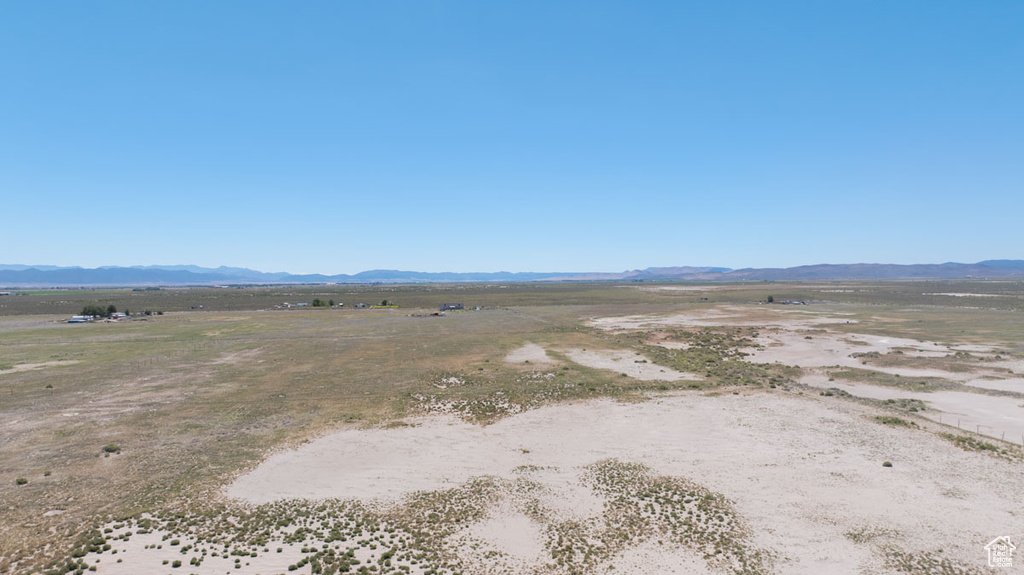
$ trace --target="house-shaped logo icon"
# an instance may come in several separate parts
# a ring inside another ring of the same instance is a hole
[[[1012,557],[1013,553],[1016,548],[1012,543],[1009,536],[1002,536],[994,539],[984,547],[988,554],[988,565],[991,567],[1012,567]]]

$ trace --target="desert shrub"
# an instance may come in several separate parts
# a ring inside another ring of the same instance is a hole
[[[28,483],[28,479],[23,477],[20,477],[15,480],[16,485],[24,485]]]
[[[105,445],[102,449],[105,454],[120,453],[121,449],[118,445],[112,443]]]
[[[894,465],[889,461],[884,461],[882,464],[883,467],[891,467]]]
[[[974,451],[983,453],[1012,460],[1019,460],[1024,459],[1024,455],[1018,447],[1011,445],[1000,446],[974,437],[962,435],[955,435],[951,433],[940,433],[939,435],[966,451]]]
[[[902,418],[894,416],[876,416],[875,420],[880,423],[891,426],[910,427],[919,427],[916,423],[902,419]]]

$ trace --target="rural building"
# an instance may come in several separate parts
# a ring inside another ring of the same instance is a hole
[[[440,311],[457,310],[463,310],[464,308],[463,303],[444,303],[440,305]]]

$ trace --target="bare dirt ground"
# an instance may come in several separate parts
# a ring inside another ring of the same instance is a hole
[[[661,314],[592,318],[588,323],[592,326],[609,331],[667,327],[701,327],[727,325],[740,326],[791,327],[811,327],[820,324],[830,324],[854,321],[838,317],[820,317],[800,311],[781,310],[767,306],[744,306],[722,305],[715,307],[675,314]]]
[[[856,396],[880,399],[919,399],[932,408],[924,414],[931,419],[999,438],[1024,443],[1024,390],[1019,377],[1013,377],[1014,370],[1021,369],[1020,360],[995,360],[990,346],[966,345],[943,345],[938,343],[901,338],[858,334],[821,332],[820,327],[811,334],[799,324],[778,324],[778,330],[764,335],[758,340],[764,349],[752,351],[748,359],[754,362],[770,363],[775,362],[800,366],[808,371],[799,381],[817,387],[842,389]],[[943,390],[918,392],[854,381],[829,381],[827,367],[863,368],[904,378],[935,378],[967,384],[966,391]],[[881,355],[890,354],[899,349],[902,357],[939,359],[966,352],[984,353],[984,361],[961,371],[939,368],[919,368],[879,365],[863,358],[872,353]],[[1006,397],[971,393],[970,387],[1014,392]]]
[[[73,360],[65,360],[63,361],[53,361],[37,363],[26,363],[16,365],[9,369],[0,370],[0,375],[11,373],[16,373],[24,371],[35,370],[59,366],[72,365],[80,362]]]
[[[1024,483],[1024,466],[961,450],[923,430],[890,428],[872,421],[870,408],[809,395],[757,393],[737,395],[669,395],[634,405],[601,401],[542,408],[481,427],[442,417],[424,418],[414,427],[383,430],[341,430],[294,451],[277,454],[227,488],[230,497],[256,503],[293,498],[355,497],[385,505],[416,493],[456,486],[482,474],[512,480],[528,468],[530,480],[538,483],[540,517],[512,493],[504,496],[479,520],[456,535],[475,574],[544,572],[551,560],[544,536],[553,524],[570,520],[582,525],[603,522],[609,501],[583,481],[587,466],[609,458],[643,464],[658,474],[685,478],[710,487],[733,502],[758,547],[769,550],[779,573],[892,573],[890,544],[912,555],[937,557],[979,569],[985,565],[984,544],[1002,533],[1024,536],[1024,506],[1018,490]],[[652,539],[635,542],[599,563],[595,572],[668,573],[718,572],[690,548]]]
[[[715,308],[677,314],[600,318],[591,320],[590,324],[608,331],[720,325],[764,327],[755,342],[759,347],[749,350],[747,361],[798,366],[804,370],[800,383],[824,389],[840,389],[859,397],[878,399],[915,399],[923,401],[931,408],[924,413],[931,419],[1020,444],[1024,442],[1024,382],[1017,374],[1024,370],[1024,361],[1000,356],[997,347],[983,344],[943,343],[890,336],[853,333],[847,330],[858,322],[842,314],[811,311],[800,308],[720,306]],[[830,371],[838,368],[862,369],[906,379],[929,378],[947,381],[960,389],[919,391],[905,388],[875,385],[871,380],[837,380],[830,377]],[[902,361],[927,360],[919,366],[878,363],[881,356]],[[1010,393],[998,397],[973,391],[996,390]]]
[[[997,378],[983,378],[973,379],[963,382],[967,385],[987,389],[1024,393],[1024,378],[1011,378],[1007,379]]]
[[[1020,415],[1024,409],[1024,400],[1012,397],[991,396],[965,392],[949,391],[918,392],[857,382],[829,381],[822,375],[808,375],[801,379],[802,382],[818,388],[843,390],[856,397],[884,400],[911,399],[924,401],[929,408],[919,415],[949,426],[1009,441],[1018,445],[1024,444],[1024,418]]]
[[[516,364],[526,363],[541,364],[555,364],[559,362],[548,356],[543,347],[537,344],[530,343],[510,352],[505,358],[505,362]]]
[[[621,350],[595,350],[571,349],[564,352],[566,356],[575,363],[589,367],[614,371],[639,380],[648,381],[656,381],[699,380],[700,376],[681,372],[668,368],[650,363],[648,359],[638,353]]]
[[[979,350],[981,346],[948,346],[937,343],[910,339],[849,333],[809,332],[799,324],[777,324],[777,331],[764,334],[758,341],[765,349],[752,351],[751,361],[766,363],[778,362],[803,367],[826,367],[837,366],[859,368],[867,364],[861,357],[871,353],[887,354],[897,350],[908,357],[931,358],[945,357],[958,351]],[[870,369],[904,377],[936,377],[959,381],[977,380],[980,374],[1005,379],[1006,369],[1019,368],[1019,361],[993,361],[969,371],[953,371],[935,368],[927,369],[878,365],[872,365]]]

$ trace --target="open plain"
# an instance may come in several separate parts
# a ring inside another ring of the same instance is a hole
[[[1024,571],[988,567],[985,545],[999,536],[1024,542],[1024,283],[949,281],[718,284],[584,283],[422,286],[331,286],[125,290],[48,290],[0,298],[0,573],[187,573],[481,573],[995,573]],[[68,324],[66,318],[93,303],[133,310],[129,321]],[[281,307],[315,298],[347,302],[344,308]],[[441,303],[455,301],[477,309],[430,315]],[[387,299],[398,308],[352,309]]]

